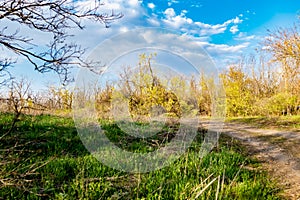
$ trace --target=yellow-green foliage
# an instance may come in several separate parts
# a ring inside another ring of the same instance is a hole
[[[114,88],[111,86],[107,85],[105,89],[103,90],[102,90],[96,94],[96,102],[95,106],[97,113],[98,117],[102,119],[109,119],[109,113],[111,109],[112,103],[112,96]]]
[[[177,97],[174,93],[167,90],[162,84],[163,80],[160,80],[156,75],[152,68],[151,64],[152,58],[157,54],[144,55],[146,54],[141,54],[139,58],[138,69],[137,71],[130,80],[124,81],[133,83],[130,89],[131,92],[129,96],[129,110],[131,117],[135,120],[143,120],[153,115],[153,108],[158,107],[162,107],[168,117],[179,118],[181,115],[181,110],[179,101]],[[157,115],[163,113],[154,113]]]
[[[50,87],[49,90],[51,96],[53,96],[48,99],[52,102],[51,105],[48,105],[48,108],[53,109],[59,109],[70,110],[72,107],[74,93],[73,92],[68,90],[68,89],[57,87],[59,88],[54,87]]]
[[[251,114],[252,110],[252,107],[254,99],[251,92],[251,82],[249,78],[247,76],[242,70],[242,69],[235,66],[231,66],[228,71],[223,74],[221,74],[221,78],[223,82],[225,90],[226,96],[226,103],[227,115],[230,116],[245,116]]]
[[[156,86],[152,87],[143,88],[142,93],[139,95],[135,94],[130,97],[129,106],[129,110],[132,118],[136,120],[142,120],[146,117],[150,117],[153,113],[151,112],[154,107],[160,106],[164,108],[168,117],[172,117],[179,118],[181,115],[181,111],[180,104],[175,94],[171,92],[168,91],[161,86]]]
[[[278,93],[270,98],[266,106],[269,112],[271,112],[272,115],[280,115],[283,113],[281,112],[286,112],[287,114],[291,114],[294,108],[293,108],[297,101],[297,97],[289,94],[287,93]]]
[[[197,101],[199,112],[202,115],[209,115],[211,114],[211,110],[212,102],[211,95],[210,93],[214,83],[214,80],[211,79],[207,77],[202,73],[200,77],[199,83],[199,87],[196,98],[197,100]]]

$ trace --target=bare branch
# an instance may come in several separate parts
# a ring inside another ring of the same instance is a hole
[[[15,61],[13,61],[10,59],[6,59],[8,58],[1,60],[0,61],[0,86],[5,85],[8,81],[12,79],[12,77],[8,69],[11,65],[15,63]]]
[[[113,12],[110,14],[100,12],[100,7],[104,5],[97,0],[91,8],[85,9],[78,4],[82,1],[56,0],[48,0],[44,1],[38,0],[26,0],[22,1],[12,0],[8,0],[0,3],[0,20],[8,20],[30,28],[38,32],[48,33],[52,35],[53,40],[46,46],[48,49],[40,52],[33,51],[32,47],[40,47],[42,45],[33,43],[34,42],[31,38],[21,35],[17,29],[14,33],[9,33],[6,26],[0,30],[0,46],[1,46],[27,59],[34,67],[38,71],[42,73],[52,71],[56,72],[60,77],[62,82],[67,83],[73,79],[69,76],[69,71],[73,66],[87,67],[92,68],[99,63],[86,62],[80,57],[84,54],[85,50],[81,48],[79,44],[67,42],[70,37],[73,36],[67,33],[72,29],[76,28],[83,29],[82,21],[86,19],[91,20],[97,23],[101,23],[105,25],[105,27],[109,27],[112,22],[124,16],[120,13],[116,14]],[[6,68],[2,61],[0,64],[0,73],[2,68]]]

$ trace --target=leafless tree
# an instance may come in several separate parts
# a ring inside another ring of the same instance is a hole
[[[0,47],[4,50],[8,50],[26,59],[30,64],[34,66],[34,69],[42,73],[52,71],[56,72],[60,77],[63,83],[70,81],[69,70],[72,66],[77,65],[84,67],[92,67],[92,62],[87,63],[81,58],[85,50],[78,44],[69,42],[69,38],[73,36],[69,33],[71,29],[83,29],[82,20],[86,19],[91,20],[97,23],[102,23],[108,28],[113,21],[122,17],[121,13],[115,14],[113,11],[109,14],[100,12],[100,7],[104,6],[99,0],[95,0],[87,9],[79,5],[82,1],[64,0],[6,0],[0,2],[0,22],[4,22],[9,21],[31,29],[40,33],[47,33],[51,35],[52,41],[43,48],[33,48],[41,45],[36,43],[32,38],[22,35],[19,30],[12,31],[7,29],[11,27],[2,27],[0,30]],[[13,63],[7,58],[0,58],[0,76],[2,76]]]
[[[300,68],[300,37],[299,30],[300,24],[296,24],[290,28],[280,28],[274,31],[269,31],[269,37],[264,41],[265,49],[266,50],[271,53],[273,57],[272,61],[280,63],[282,67],[282,74],[284,82],[284,90],[287,92],[297,93],[296,89],[298,85],[299,76]]]
[[[0,137],[0,140],[5,136],[11,133],[16,123],[19,119],[20,115],[22,114],[25,109],[29,109],[31,107],[30,102],[31,104],[31,95],[32,95],[30,87],[30,82],[29,82],[22,78],[20,81],[18,81],[12,80],[10,85],[9,86],[9,97],[6,99],[3,98],[0,100],[8,102],[7,103],[10,111],[12,111],[14,115],[10,129],[4,134]]]

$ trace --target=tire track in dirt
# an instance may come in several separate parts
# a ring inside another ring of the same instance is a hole
[[[297,132],[261,129],[246,125],[234,123],[224,123],[222,133],[240,141],[247,149],[248,154],[263,162],[263,168],[267,170],[272,178],[278,182],[280,187],[283,189],[283,197],[287,199],[300,199],[300,133]],[[207,128],[209,123],[207,122],[201,122],[203,127]]]

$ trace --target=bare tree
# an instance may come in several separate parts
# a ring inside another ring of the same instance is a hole
[[[25,109],[29,109],[31,106],[31,97],[32,95],[30,87],[30,82],[29,82],[22,78],[20,81],[16,81],[12,80],[10,85],[9,88],[9,97],[6,99],[0,99],[6,101],[8,105],[10,111],[12,111],[14,115],[10,129],[4,134],[0,137],[0,140],[7,135],[11,133],[16,124],[16,123],[19,119],[20,115],[22,114]]]
[[[297,25],[296,23],[293,27],[287,28],[280,28],[274,31],[269,31],[269,36],[264,43],[266,50],[272,54],[273,60],[281,65],[282,76],[282,80],[280,86],[281,91],[280,92],[288,94],[290,98],[299,99],[293,103],[295,105],[287,104],[286,107],[281,113],[291,113],[298,108],[298,106],[300,103],[300,89],[299,85],[300,81],[300,36],[299,32],[300,24],[299,20]]]
[[[274,31],[267,30],[269,31],[269,37],[266,39],[265,44],[267,46],[266,50],[270,51],[273,55],[274,62],[275,61],[281,62],[284,60],[289,59],[293,59],[298,62],[300,62],[300,48],[299,44],[300,40],[299,28],[298,27],[296,23],[293,27],[289,28],[280,28]]]
[[[8,0],[0,2],[0,22],[8,21],[17,23],[20,25],[31,28],[35,31],[43,33],[50,33],[52,40],[44,49],[35,51],[33,47],[40,46],[32,38],[21,35],[19,29],[12,32],[7,29],[10,27],[3,27],[0,31],[0,47],[21,56],[34,66],[34,69],[42,73],[52,71],[56,72],[60,77],[63,83],[70,81],[69,72],[70,66],[78,65],[84,67],[90,67],[94,64],[92,62],[86,63],[81,57],[84,51],[79,44],[67,41],[72,35],[67,32],[75,28],[83,29],[82,20],[86,19],[102,23],[108,28],[111,22],[122,17],[121,13],[116,14],[113,12],[109,14],[99,12],[102,5],[99,0],[95,0],[93,4],[87,9],[79,5],[82,1],[58,0]],[[14,63],[8,59],[0,59],[0,72],[4,73],[6,69]]]
[[[269,37],[265,40],[264,44],[266,48],[265,49],[271,53],[273,57],[272,61],[280,63],[282,67],[282,74],[284,82],[284,90],[287,92],[298,93],[294,91],[296,90],[299,78],[300,66],[300,39],[299,28],[295,23],[295,26],[291,28],[280,28],[275,31],[269,31]]]

